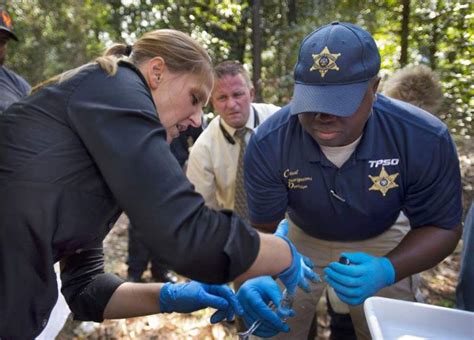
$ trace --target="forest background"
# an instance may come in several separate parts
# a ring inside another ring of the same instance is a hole
[[[10,43],[7,65],[23,76],[33,85],[54,75],[92,60],[115,42],[131,43],[144,32],[159,28],[173,28],[189,33],[206,47],[216,63],[226,59],[235,59],[247,64],[257,88],[257,100],[282,105],[288,103],[292,95],[293,70],[302,38],[320,25],[334,21],[346,21],[359,24],[372,33],[378,44],[382,57],[381,77],[386,77],[406,64],[426,64],[439,73],[445,96],[441,116],[455,136],[471,136],[473,129],[473,35],[474,25],[473,2],[466,0],[370,0],[366,1],[344,0],[337,1],[319,0],[223,0],[219,1],[163,0],[17,0],[2,2],[13,18],[15,29],[20,38],[20,43]]]

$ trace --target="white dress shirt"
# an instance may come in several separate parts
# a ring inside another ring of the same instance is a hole
[[[188,161],[187,170],[187,176],[194,185],[196,190],[203,196],[206,203],[209,207],[216,209],[234,209],[234,198],[236,177],[240,147],[238,143],[231,144],[226,138],[220,128],[220,122],[231,137],[233,137],[236,130],[228,125],[218,116],[210,122],[208,126],[201,134],[196,141],[191,149]],[[271,104],[262,104],[252,103],[253,109],[250,110],[249,117],[245,126],[249,129],[255,131],[255,119],[254,112],[257,111],[260,124],[273,113],[281,108]],[[247,143],[251,135],[248,132],[245,138]]]

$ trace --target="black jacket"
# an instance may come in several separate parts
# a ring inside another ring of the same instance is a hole
[[[259,240],[255,232],[229,211],[216,212],[206,208],[202,197],[194,191],[166,143],[166,133],[157,116],[150,91],[141,73],[130,64],[121,63],[117,75],[109,76],[96,65],[87,66],[71,79],[48,87],[13,105],[0,116],[0,338],[32,338],[44,328],[57,297],[53,263],[61,259],[62,291],[76,319],[101,321],[106,304],[115,290],[123,281],[113,275],[104,273],[102,241],[122,211],[126,213],[149,247],[163,264],[190,278],[213,283],[229,282],[250,267],[258,252]]]

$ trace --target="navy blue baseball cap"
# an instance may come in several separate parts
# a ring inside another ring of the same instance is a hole
[[[350,23],[334,22],[317,29],[308,35],[303,41],[300,48],[298,59],[294,72],[295,83],[293,97],[290,104],[290,114],[297,114],[307,112],[316,112],[345,117],[352,115],[359,107],[368,88],[369,80],[378,74],[381,62],[379,52],[375,42],[371,35],[359,26]]]

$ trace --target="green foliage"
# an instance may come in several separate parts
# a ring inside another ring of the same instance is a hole
[[[228,59],[236,59],[252,66],[251,25],[251,0],[79,0],[17,0],[8,3],[7,8],[14,19],[14,26],[21,40],[19,43],[10,43],[7,65],[17,71],[33,84],[93,59],[114,42],[132,42],[144,32],[159,28],[175,28],[189,33],[203,44],[216,62]],[[402,2],[397,0],[339,1],[313,0],[266,0],[261,2],[262,40],[262,79],[263,99],[283,106],[291,99],[293,84],[293,68],[296,62],[299,46],[303,37],[320,25],[337,20],[357,23],[372,32],[379,46],[382,57],[382,76],[389,76],[399,68]],[[408,51],[409,63],[426,63],[438,72],[442,80],[445,96],[442,118],[448,123],[455,134],[472,134],[473,80],[472,72],[473,20],[472,2],[465,0],[421,0],[410,2],[409,46]]]
[[[472,122],[473,118],[473,97],[474,93],[473,76],[473,29],[474,25],[472,2],[456,0],[452,1],[430,1],[424,0],[412,13],[413,19],[411,39],[412,43],[412,61],[426,63],[438,72],[442,81],[445,97],[441,118],[450,124],[452,133],[460,135],[472,135],[474,130]]]
[[[91,0],[87,1],[63,0],[32,0],[14,2],[8,8],[13,18],[15,29],[20,39],[19,43],[10,43],[7,64],[25,77],[31,84],[35,84],[67,69],[78,66],[87,62],[99,54],[105,46],[100,36],[110,31],[108,23],[109,4]]]

